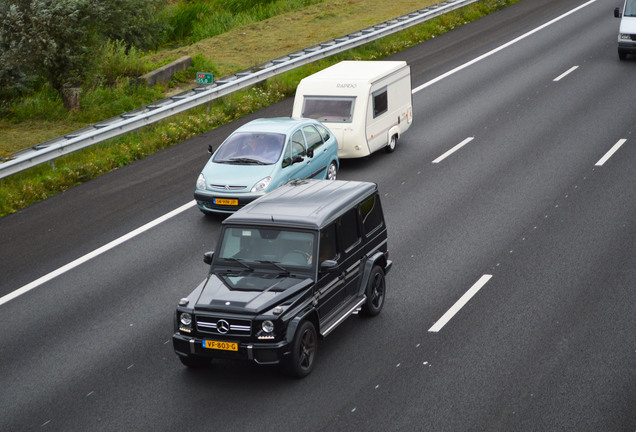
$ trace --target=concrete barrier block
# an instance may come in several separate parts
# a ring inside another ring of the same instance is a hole
[[[138,79],[145,81],[148,86],[151,87],[159,83],[165,84],[169,82],[175,73],[181,71],[185,70],[192,65],[192,58],[189,56],[185,56],[173,62],[163,66],[140,77]]]

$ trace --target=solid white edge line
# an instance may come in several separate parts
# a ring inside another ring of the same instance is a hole
[[[427,332],[439,332],[463,307],[492,277],[493,275],[485,274],[449,309]]]
[[[565,72],[554,79],[553,81],[556,82],[560,81],[563,78],[571,73],[575,70],[580,66],[576,65],[578,66],[574,66]]]
[[[436,83],[441,80],[474,64],[508,47],[534,34],[570,15],[585,7],[597,1],[598,0],[591,0],[536,28],[490,51],[472,60],[449,71],[419,86],[412,90],[412,95]]]
[[[433,163],[438,163],[440,162],[467,144],[475,138],[473,137],[468,137],[458,144],[440,156],[436,159],[431,162]]]
[[[628,140],[624,139],[620,139],[595,165],[596,166],[602,166],[617,150]]]
[[[142,226],[79,258],[16,290],[0,298],[0,305],[18,297],[47,282],[104,253],[144,232],[175,216],[196,205],[196,201],[194,200]]]

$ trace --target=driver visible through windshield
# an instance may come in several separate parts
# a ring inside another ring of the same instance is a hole
[[[279,270],[289,267],[308,269],[312,267],[314,254],[315,235],[311,232],[280,229],[245,227],[227,227],[224,232],[218,252],[218,260],[236,261],[249,266],[257,265],[270,266]]]
[[[274,133],[239,132],[232,135],[223,143],[213,157],[213,161],[218,163],[255,164],[273,164],[278,161],[284,145],[285,135]]]

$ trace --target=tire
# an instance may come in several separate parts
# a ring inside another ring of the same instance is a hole
[[[302,378],[308,375],[313,369],[314,364],[317,351],[317,333],[315,327],[311,321],[303,321],[297,329],[292,342],[291,352],[288,359],[283,363],[283,370],[288,375],[297,378]]]
[[[386,153],[391,153],[395,150],[397,142],[397,135],[393,135],[385,148]]]
[[[187,366],[189,368],[199,368],[207,366],[211,363],[211,358],[206,357],[190,356],[178,356],[183,365]]]
[[[385,299],[386,288],[384,271],[378,266],[373,266],[365,291],[367,299],[366,303],[362,307],[361,312],[367,316],[376,316],[381,312]]]
[[[336,180],[337,174],[337,168],[336,163],[332,161],[328,167],[327,170],[326,179],[329,180]]]
[[[627,56],[627,53],[623,51],[618,51],[618,55],[620,60],[626,60]]]

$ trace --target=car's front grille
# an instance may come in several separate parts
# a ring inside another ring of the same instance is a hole
[[[247,186],[229,185],[225,185],[211,184],[210,183],[209,188],[214,190],[229,191],[235,191],[247,189]]]
[[[196,319],[197,330],[201,332],[225,336],[251,336],[251,320],[217,317],[197,316]]]

